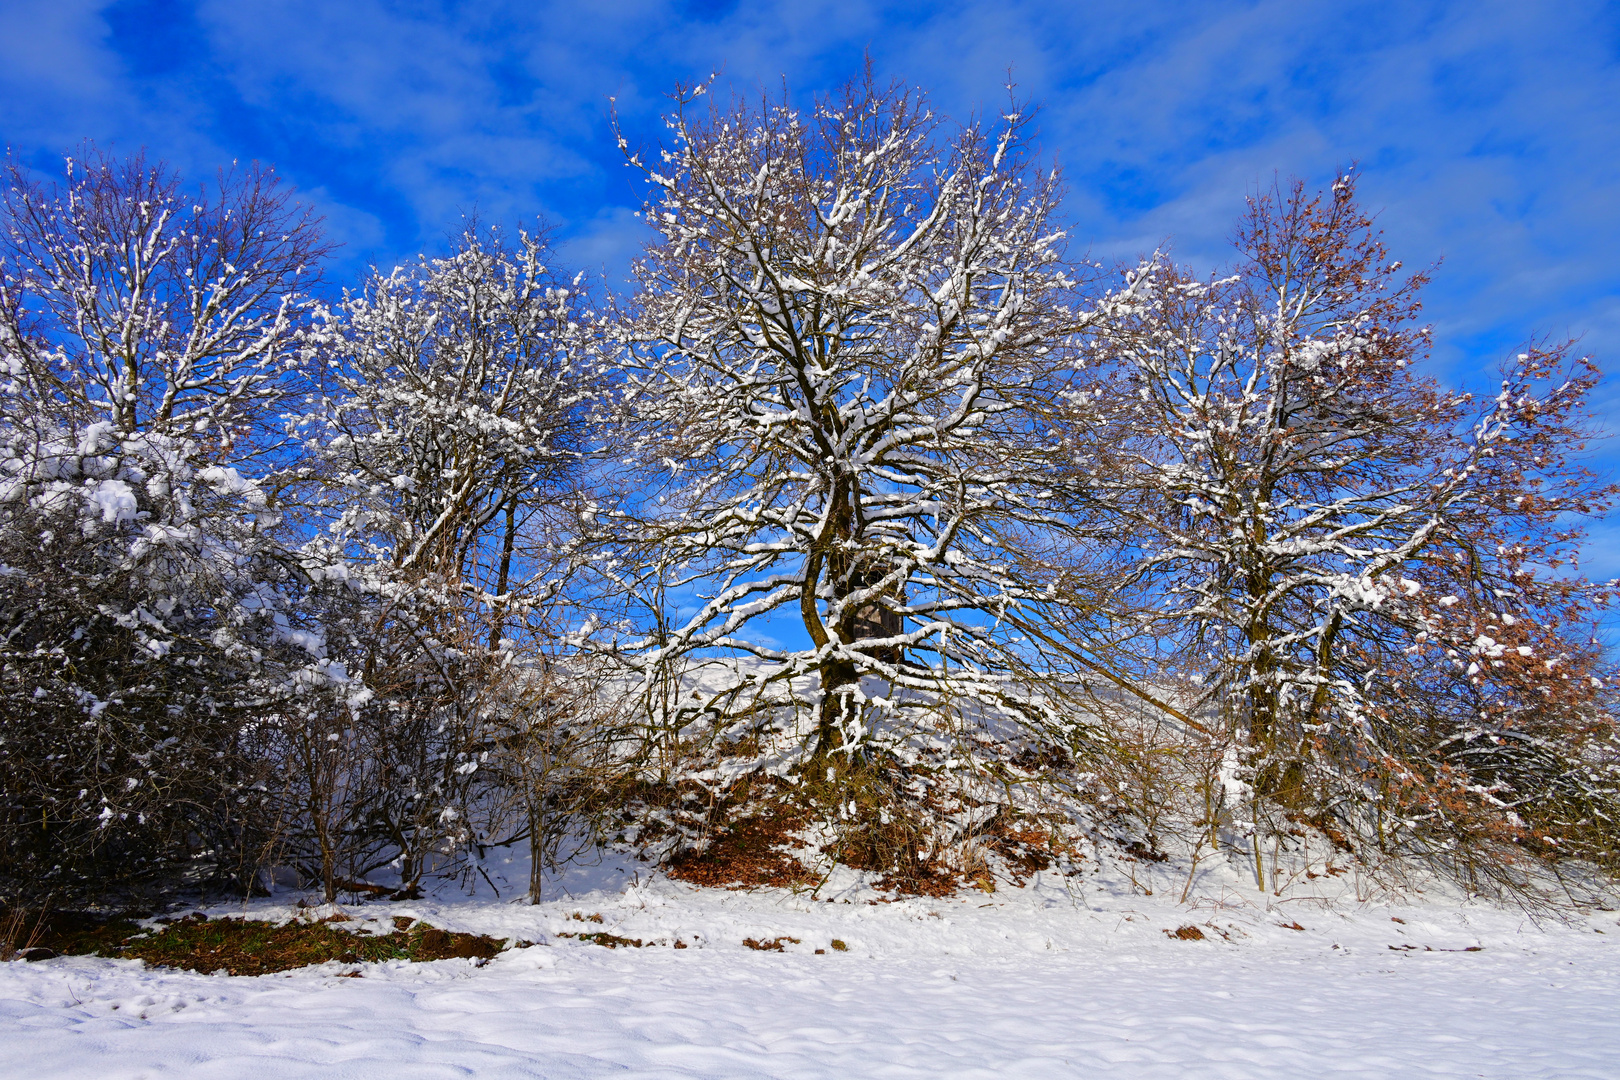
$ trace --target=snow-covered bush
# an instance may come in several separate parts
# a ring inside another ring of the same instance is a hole
[[[257,858],[263,744],[283,701],[343,679],[295,608],[298,570],[280,540],[282,517],[261,475],[280,448],[272,423],[284,390],[303,289],[322,247],[318,227],[262,169],[229,174],[191,194],[162,165],[112,159],[91,151],[55,186],[39,185],[12,163],[0,199],[0,568],[0,873],[8,890],[101,889],[179,867],[232,878]]]

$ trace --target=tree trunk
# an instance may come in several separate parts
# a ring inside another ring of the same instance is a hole
[[[511,563],[515,542],[515,515],[516,495],[509,495],[505,502],[504,536],[496,586],[496,596],[504,596],[508,587]],[[491,615],[491,627],[489,645],[491,652],[499,648],[503,630],[506,605],[503,601],[496,604]]]

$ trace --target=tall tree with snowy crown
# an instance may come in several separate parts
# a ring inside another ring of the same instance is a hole
[[[1157,257],[1134,272],[1133,297],[1097,336],[1097,363],[1117,366],[1118,393],[1077,403],[1071,486],[1084,486],[1132,543],[1120,575],[1160,598],[1154,625],[1180,650],[1173,667],[1203,684],[1195,711],[1220,722],[1245,766],[1232,775],[1252,810],[1257,844],[1266,815],[1331,823],[1359,842],[1465,860],[1507,843],[1611,857],[1620,756],[1590,612],[1608,601],[1609,588],[1559,573],[1581,543],[1580,521],[1606,508],[1615,491],[1579,466],[1595,369],[1563,348],[1532,348],[1505,365],[1500,392],[1482,407],[1421,371],[1429,331],[1415,322],[1424,274],[1403,276],[1355,199],[1351,175],[1314,197],[1299,182],[1257,194],[1235,237],[1240,261],[1230,276],[1198,278]]]
[[[754,655],[781,681],[813,673],[817,722],[810,753],[818,763],[869,739],[861,679],[878,675],[889,688],[883,707],[1017,697],[1004,660],[1017,647],[999,617],[1039,591],[1014,572],[1023,539],[1058,524],[1042,491],[1054,434],[1043,421],[1072,379],[1066,342],[1089,319],[1053,220],[1061,192],[1057,176],[1032,164],[1025,140],[1029,118],[1014,109],[993,125],[948,126],[934,117],[920,93],[899,85],[877,86],[868,78],[802,110],[782,101],[697,111],[705,87],[684,96],[668,123],[675,143],[655,165],[630,157],[659,192],[644,214],[662,238],[635,267],[640,292],[622,352],[624,459],[642,465],[638,508],[617,519],[629,566],[659,564],[674,574],[665,584],[699,596],[665,636],[637,643],[641,662],[721,648]],[[810,645],[800,649],[771,647],[742,629],[776,612],[793,613]]]

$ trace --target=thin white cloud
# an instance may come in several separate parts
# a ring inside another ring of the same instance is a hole
[[[1474,346],[1541,330],[1582,332],[1598,352],[1620,352],[1611,299],[1620,283],[1612,255],[1620,238],[1620,74],[1614,61],[1615,13],[1595,0],[1530,5],[1504,1],[1313,5],[1279,1],[1169,5],[974,1],[928,6],[806,1],[741,4],[712,21],[682,19],[673,7],[641,0],[593,5],[395,5],[373,0],[204,0],[196,10],[214,72],[249,109],[321,150],[282,165],[290,176],[374,216],[399,213],[361,204],[385,196],[415,215],[415,243],[432,242],[465,209],[503,220],[542,212],[557,222],[584,259],[623,264],[637,230],[623,225],[638,196],[607,139],[607,97],[615,97],[631,138],[650,143],[663,135],[656,117],[673,82],[720,70],[743,93],[775,88],[784,74],[798,98],[852,76],[869,48],[882,76],[901,74],[931,89],[940,108],[955,115],[1000,107],[1008,65],[1022,92],[1043,103],[1040,143],[1066,165],[1079,247],[1107,257],[1134,254],[1172,238],[1179,257],[1205,263],[1226,257],[1225,239],[1246,188],[1281,171],[1325,182],[1335,167],[1360,158],[1365,199],[1379,208],[1393,249],[1411,265],[1446,256],[1428,308],[1447,339],[1442,358],[1456,366],[1480,365]],[[224,154],[253,154],[213,128],[208,93],[183,81],[157,85],[135,81],[108,47],[98,4],[16,0],[0,14],[0,58],[12,61],[6,89],[30,72],[26,116],[6,119],[3,134],[26,147],[60,144],[84,134],[149,145],[187,167]],[[332,214],[356,246],[376,243],[374,223]],[[372,191],[339,184],[328,170],[360,162]]]
[[[106,26],[99,13],[111,0],[10,0],[0,7],[0,87],[9,106],[3,124],[7,139],[26,144],[44,144],[58,150],[90,133],[83,128],[87,118],[117,104],[120,67],[117,58],[105,45]]]

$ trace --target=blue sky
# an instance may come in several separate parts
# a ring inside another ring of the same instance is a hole
[[[1067,171],[1075,239],[1099,257],[1128,257],[1166,242],[1189,263],[1216,263],[1245,190],[1279,172],[1325,182],[1336,166],[1357,159],[1395,255],[1413,266],[1445,257],[1428,297],[1440,368],[1453,381],[1478,384],[1506,351],[1533,334],[1578,335],[1606,368],[1620,369],[1620,5],[1588,2],[1338,3],[969,2],[932,5],[822,2],[606,2],[594,5],[314,0],[0,0],[0,141],[38,167],[87,136],[121,151],[143,146],[194,176],[234,158],[271,161],[321,209],[342,249],[336,281],[441,244],[467,208],[499,221],[544,214],[558,229],[567,262],[619,275],[643,237],[631,214],[640,197],[608,133],[608,99],[614,96],[631,140],[656,142],[668,91],[714,71],[743,92],[787,84],[801,98],[850,78],[868,51],[878,71],[926,86],[941,110],[958,117],[1002,103],[1008,67],[1021,93],[1042,104],[1040,143]],[[1604,390],[1604,412],[1616,413],[1620,392]],[[1620,572],[1620,555],[1597,560]]]

